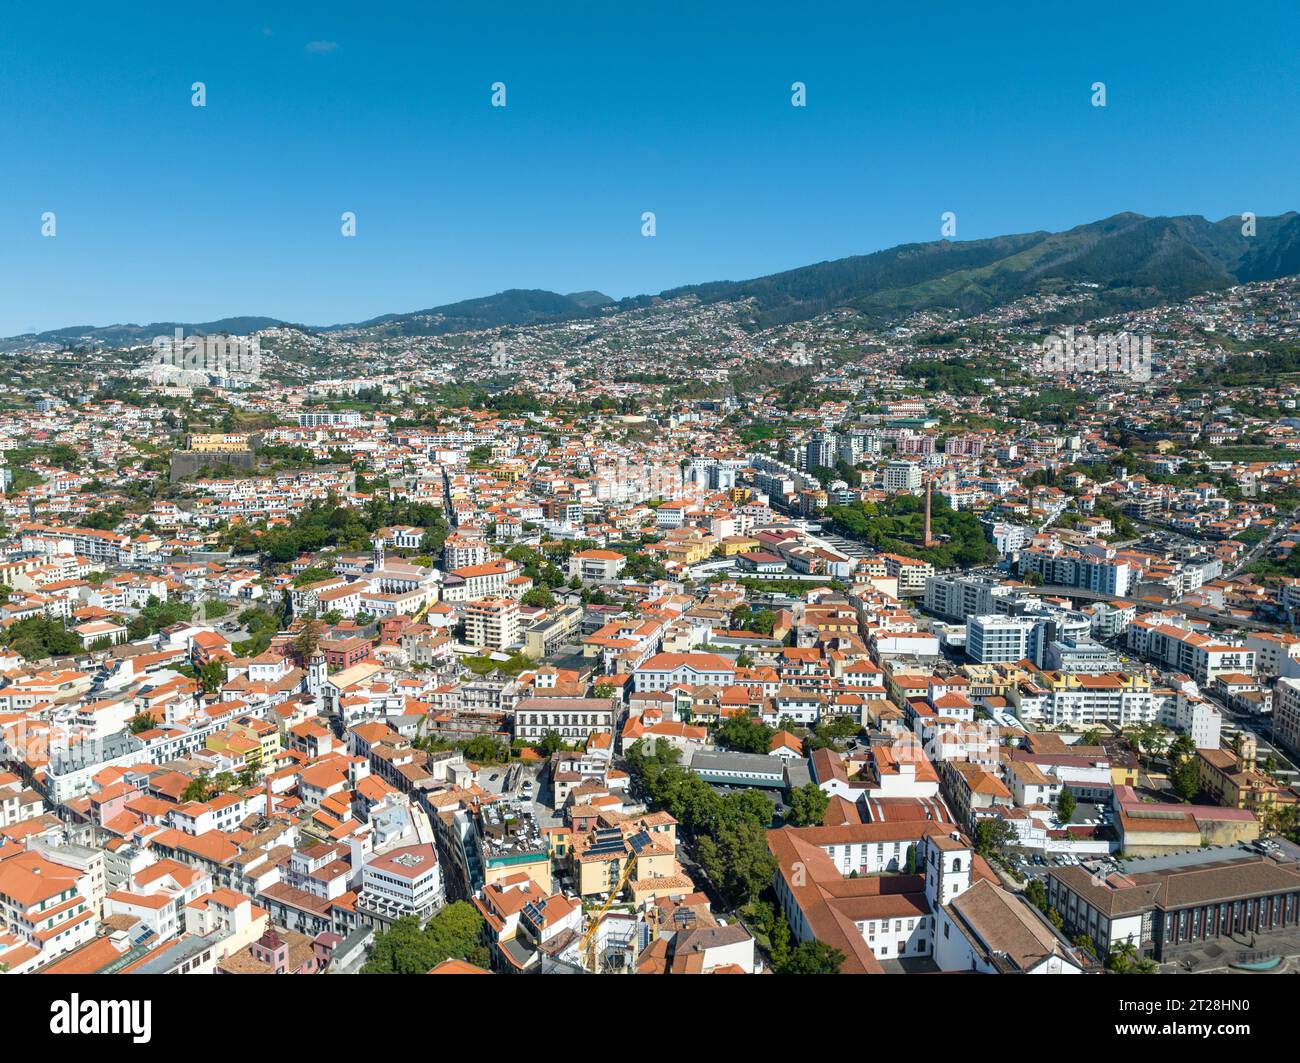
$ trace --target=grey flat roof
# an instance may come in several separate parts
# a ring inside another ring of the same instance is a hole
[[[1187,851],[1147,857],[1130,857],[1120,862],[1121,871],[1133,874],[1144,872],[1172,870],[1222,862],[1226,860],[1259,859],[1261,852],[1248,847],[1233,845],[1191,849]]]
[[[705,771],[739,771],[757,773],[783,774],[784,764],[781,758],[771,757],[767,755],[741,752],[712,752],[698,751],[693,754],[690,764],[691,769],[698,772]]]

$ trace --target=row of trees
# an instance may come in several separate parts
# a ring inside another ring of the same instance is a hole
[[[869,503],[827,507],[826,514],[832,524],[846,536],[870,544],[881,552],[902,554],[927,560],[937,568],[963,568],[992,563],[998,559],[997,549],[986,538],[978,517],[973,512],[953,510],[943,495],[935,493],[932,498],[932,533],[942,542],[938,546],[924,547],[924,499],[910,494],[900,494],[880,505]]]
[[[376,496],[361,507],[342,506],[334,499],[313,503],[295,516],[289,526],[260,533],[242,525],[230,533],[230,544],[236,552],[260,552],[273,563],[288,563],[303,553],[332,547],[347,550],[365,550],[369,548],[373,534],[378,528],[398,524],[412,525],[426,529],[420,552],[435,556],[441,549],[449,528],[440,508],[429,504],[388,500]]]
[[[486,969],[491,961],[483,938],[484,919],[473,906],[464,901],[456,901],[443,908],[421,928],[417,919],[409,916],[399,919],[376,938],[373,950],[362,970],[362,974],[424,974],[440,963],[450,959],[464,961]]]
[[[729,748],[737,751],[764,754],[770,752],[776,729],[751,716],[748,712],[743,711],[727,718],[714,729],[715,738]],[[783,728],[799,735],[806,752],[827,747],[839,748],[847,740],[862,732],[861,724],[851,715],[823,717],[812,729],[800,728],[787,718],[781,721]]]
[[[792,933],[784,914],[777,905],[766,899],[758,899],[749,905],[745,912],[747,920],[766,939],[774,971],[778,974],[834,974],[839,972],[846,957],[841,951],[818,940],[812,940],[792,945]]]
[[[766,797],[750,789],[722,795],[693,772],[679,764],[680,751],[658,740],[652,746],[640,739],[626,752],[627,765],[639,792],[651,807],[668,811],[695,840],[697,858],[706,875],[730,905],[739,906],[752,902],[771,882],[778,866],[767,846],[766,833],[774,818],[774,806]]]
[[[75,655],[83,651],[80,638],[61,623],[44,616],[36,616],[17,621],[0,632],[0,643],[30,661],[37,661],[50,657]]]

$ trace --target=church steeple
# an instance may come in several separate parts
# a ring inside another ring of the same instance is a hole
[[[955,831],[948,835],[932,835],[923,840],[922,858],[926,894],[933,910],[937,910],[965,892],[970,887],[972,854],[968,844],[959,832]]]
[[[309,659],[307,671],[308,691],[315,700],[320,703],[324,686],[328,676],[328,669],[326,657],[318,647]]]

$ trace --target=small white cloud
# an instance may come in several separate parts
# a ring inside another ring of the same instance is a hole
[[[332,53],[338,49],[338,42],[323,40],[317,40],[306,43],[305,51],[310,54],[316,54],[320,55]]]

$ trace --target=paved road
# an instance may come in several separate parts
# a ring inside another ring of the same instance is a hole
[[[1290,511],[1276,521],[1274,527],[1267,537],[1255,545],[1231,571],[1226,574],[1229,578],[1235,575],[1253,562],[1278,539],[1291,524],[1300,512],[1300,507]]]
[[[1258,716],[1242,713],[1228,707],[1218,695],[1209,690],[1202,690],[1202,694],[1222,713],[1224,720],[1224,731],[1229,737],[1236,731],[1243,731],[1254,736],[1257,741],[1257,762],[1262,763],[1270,754],[1276,759],[1281,772],[1296,774],[1298,770],[1291,754],[1277,744],[1273,736],[1273,716]]]

